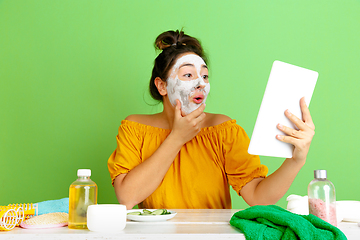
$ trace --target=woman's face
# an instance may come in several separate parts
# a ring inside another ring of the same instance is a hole
[[[193,53],[187,53],[179,57],[174,65],[170,71],[169,76],[167,80],[167,93],[171,104],[174,106],[176,105],[176,99],[179,99],[181,103],[181,109],[186,115],[197,109],[202,103],[205,103],[208,94],[210,90],[210,84],[208,80],[208,69],[203,59],[199,56]]]

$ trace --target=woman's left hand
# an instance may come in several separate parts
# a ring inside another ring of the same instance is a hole
[[[277,125],[278,129],[288,135],[286,136],[278,135],[276,136],[278,140],[294,145],[294,149],[292,159],[298,163],[303,165],[305,163],[312,139],[315,133],[315,127],[311,117],[310,112],[307,106],[304,97],[300,99],[300,105],[303,121],[291,113],[287,109],[285,112],[286,117],[300,130],[296,130],[286,126],[279,124]]]

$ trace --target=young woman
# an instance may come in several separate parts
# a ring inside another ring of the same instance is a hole
[[[286,110],[285,114],[297,127],[299,131],[282,125],[277,126],[285,136],[276,136],[279,141],[290,143],[295,146],[292,158],[286,160],[273,174],[266,176],[268,171],[267,166],[261,165],[259,157],[247,153],[249,139],[244,130],[226,115],[204,113],[206,98],[210,90],[206,60],[203,50],[198,40],[185,34],[181,31],[168,31],[159,35],[155,42],[156,47],[162,51],[155,60],[150,83],[150,93],[153,98],[163,103],[163,112],[151,115],[131,115],[121,122],[117,139],[117,147],[108,160],[108,167],[119,203],[126,205],[129,210],[139,203],[139,208],[171,208],[231,208],[229,185],[250,205],[262,205],[275,204],[287,191],[299,171],[304,164],[314,133],[314,123],[303,98],[300,103],[304,122]]]

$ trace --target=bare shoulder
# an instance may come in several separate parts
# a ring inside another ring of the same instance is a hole
[[[145,119],[145,122],[148,117],[148,115],[140,114],[133,114],[128,116],[124,119],[126,120],[135,122],[140,123],[144,122]]]
[[[133,114],[128,116],[124,119],[126,120],[135,122],[148,125],[152,120],[153,118],[154,120],[154,115],[140,114]]]
[[[222,114],[218,114],[206,113],[206,118],[204,123],[205,127],[208,127],[218,125],[230,120],[232,120],[231,118],[227,116]]]
[[[141,124],[148,125],[161,128],[165,128],[164,123],[164,122],[160,116],[160,114],[133,114],[126,117],[125,120],[136,122]]]

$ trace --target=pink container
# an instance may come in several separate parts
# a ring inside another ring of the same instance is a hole
[[[331,224],[337,227],[336,208],[336,201],[335,188],[331,181],[327,180],[327,174],[326,170],[315,170],[314,175],[315,179],[310,182],[308,186],[309,208],[309,213],[314,215]]]

